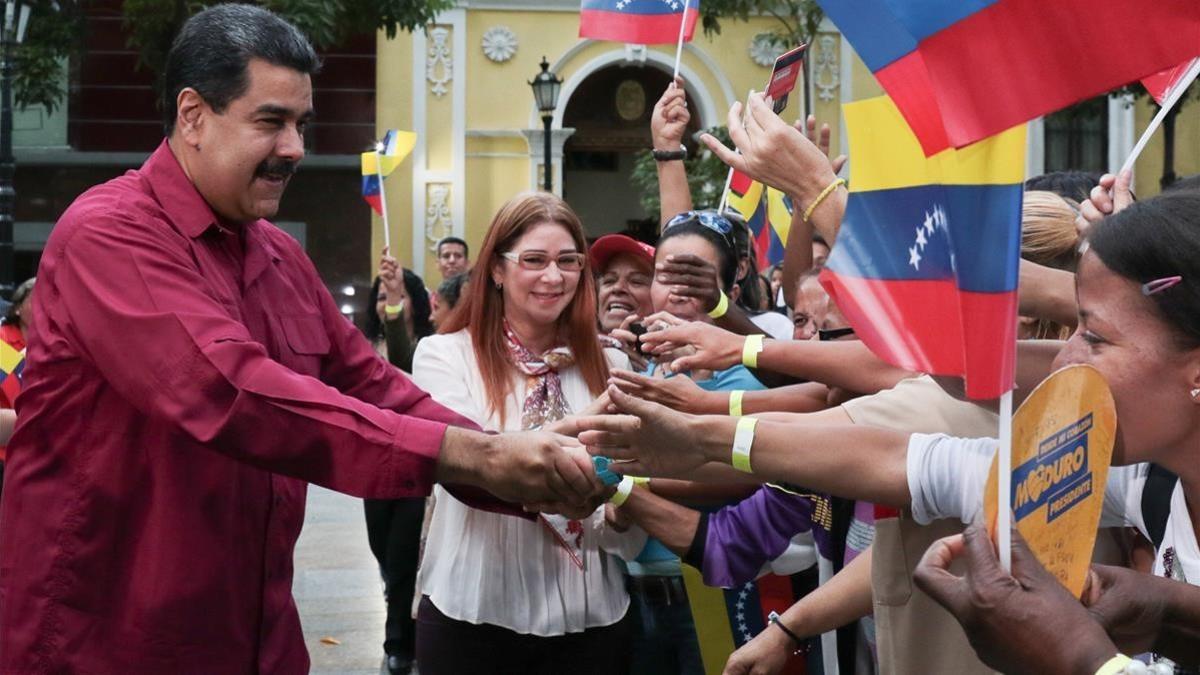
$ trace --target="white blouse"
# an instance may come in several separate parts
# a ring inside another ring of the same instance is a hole
[[[556,636],[614,624],[624,616],[629,604],[621,565],[609,553],[631,561],[645,544],[645,533],[636,527],[620,534],[606,526],[603,506],[582,522],[585,528],[582,571],[544,523],[469,508],[439,486],[435,488],[436,503],[417,584],[443,614],[455,620],[501,626],[522,634]],[[465,331],[428,337],[419,342],[413,361],[413,381],[437,401],[490,431],[520,431],[522,403],[527,391],[526,377],[513,370],[513,393],[507,398],[504,428],[500,428],[497,416],[488,414],[485,391],[469,333]],[[564,395],[572,411],[580,411],[594,400],[578,367],[559,373]],[[612,367],[629,368],[627,358],[617,350],[605,350]]]

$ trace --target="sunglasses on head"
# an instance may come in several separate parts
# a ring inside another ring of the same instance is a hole
[[[730,220],[714,211],[702,211],[695,210],[681,213],[670,219],[664,228],[664,231],[676,226],[693,223],[697,223],[719,234],[733,247],[732,233],[733,225]]]

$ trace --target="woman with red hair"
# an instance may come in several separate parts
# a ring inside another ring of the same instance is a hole
[[[439,488],[419,580],[422,596],[418,613],[417,660],[422,675],[473,673],[623,673],[629,668],[628,627],[624,619],[629,603],[621,568],[609,553],[632,559],[642,547],[646,536],[636,529],[619,534],[606,525],[603,507],[580,521],[541,513],[535,521],[501,516],[470,508]],[[440,331],[419,343],[413,362],[413,380],[440,403],[494,431],[562,428],[564,418],[596,404],[605,390],[610,366],[628,367],[627,356],[601,347],[595,329],[596,295],[581,222],[565,202],[550,193],[521,193],[499,209],[484,240],[468,291]]]

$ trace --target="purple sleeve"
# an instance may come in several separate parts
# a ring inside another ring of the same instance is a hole
[[[775,488],[764,486],[744,500],[710,514],[703,558],[702,574],[705,585],[728,588],[754,580],[765,564],[779,556],[787,549],[792,538],[798,534],[813,531],[814,500],[820,500],[820,496],[795,494]]]

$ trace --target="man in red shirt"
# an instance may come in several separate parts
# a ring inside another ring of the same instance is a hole
[[[308,481],[360,497],[393,498],[426,495],[435,481],[482,488],[512,502],[560,504],[569,511],[590,512],[603,494],[586,455],[567,438],[548,433],[486,435],[436,402],[383,360],[342,316],[298,243],[268,223],[303,153],[303,131],[312,115],[311,75],[319,61],[297,29],[259,7],[227,4],[209,9],[188,20],[168,55],[163,99],[167,138],[140,169],[87,191],[60,217],[42,257],[25,379],[0,513],[0,673],[303,673],[309,664],[291,591],[293,546],[301,529]]]

